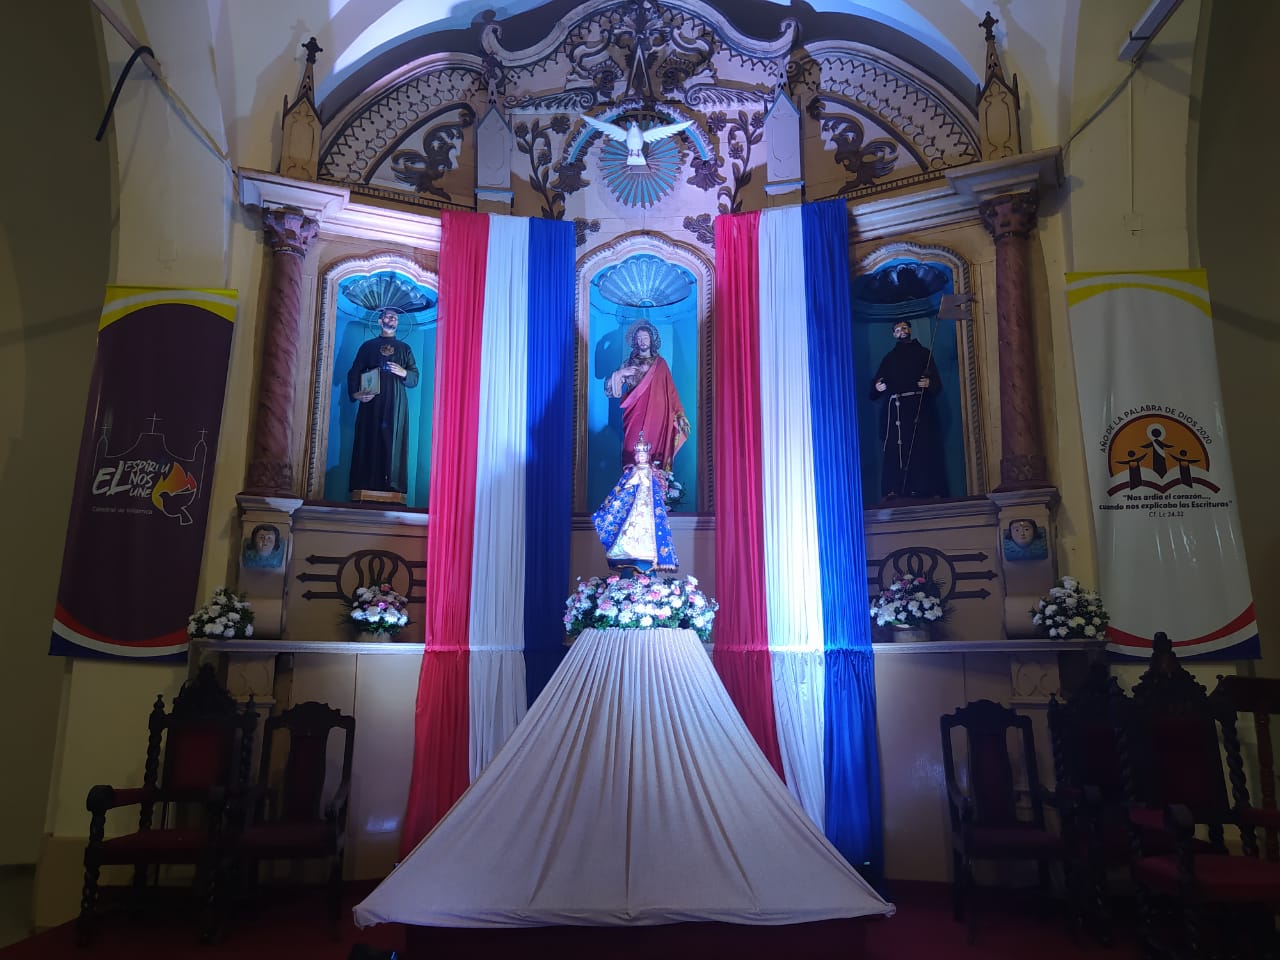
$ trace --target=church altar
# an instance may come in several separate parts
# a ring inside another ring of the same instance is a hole
[[[302,82],[286,111],[278,170],[239,170],[239,196],[263,227],[265,324],[251,459],[239,501],[242,531],[273,527],[283,562],[265,569],[241,560],[237,585],[260,613],[253,644],[196,643],[196,658],[216,656],[237,692],[282,704],[317,698],[357,714],[359,723],[349,874],[380,877],[394,863],[412,756],[412,716],[426,607],[427,481],[439,473],[426,436],[441,423],[423,388],[411,393],[407,505],[347,503],[354,414],[343,371],[377,311],[393,305],[359,291],[396,287],[423,371],[434,367],[436,304],[454,245],[442,246],[443,224],[484,213],[572,224],[573,303],[569,346],[558,370],[572,385],[571,439],[560,461],[573,464],[568,568],[576,577],[605,572],[587,516],[616,477],[622,418],[612,386],[636,356],[670,372],[683,448],[670,479],[685,496],[670,525],[681,566],[717,594],[713,355],[717,283],[716,217],[820,200],[844,206],[840,258],[866,295],[851,310],[857,353],[876,348],[890,318],[876,292],[899,281],[924,286],[887,308],[915,313],[945,386],[950,499],[860,503],[868,589],[877,590],[901,574],[928,575],[943,590],[951,615],[927,644],[875,644],[875,689],[885,805],[888,877],[944,880],[949,873],[942,785],[915,772],[940,769],[936,717],[980,696],[1036,709],[1071,681],[1098,646],[1035,640],[1029,610],[1057,576],[1056,493],[1048,474],[1035,363],[1037,210],[1063,179],[1060,149],[1021,150],[1016,90],[1005,78],[987,17],[987,76],[979,91],[933,77],[900,53],[840,39],[807,41],[793,19],[780,22],[776,36],[750,37],[711,6],[585,4],[543,28],[544,39],[524,49],[508,48],[499,23],[476,23],[486,59],[444,51],[345,94],[342,107],[320,119],[312,72],[318,48],[310,42]],[[382,582],[409,598],[412,622],[397,644],[349,643],[338,623],[354,589]],[[609,128],[664,131],[642,146],[622,145]],[[967,307],[941,324],[937,299],[944,295]],[[866,408],[842,442],[875,425]],[[690,65],[685,34],[709,41]],[[583,47],[582,31],[610,39],[598,52]],[[878,110],[873,91],[904,107]],[[651,32],[654,15],[680,30]],[[584,73],[585,56],[605,71]]]

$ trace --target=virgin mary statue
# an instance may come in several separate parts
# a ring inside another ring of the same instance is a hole
[[[650,447],[641,431],[632,451],[632,463],[624,469],[622,476],[592,517],[596,531],[605,549],[608,566],[617,569],[630,569],[642,572],[675,571],[679,564],[672,545],[671,534],[665,503],[666,491],[665,475],[650,463]]]

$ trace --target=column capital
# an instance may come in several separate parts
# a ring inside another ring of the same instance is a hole
[[[1014,236],[1025,239],[1035,227],[1039,200],[1038,190],[1034,190],[998,196],[981,202],[978,209],[984,225],[996,242],[1010,236]]]
[[[288,207],[281,207],[262,210],[262,223],[267,242],[274,253],[285,253],[304,258],[310,245],[318,235],[319,222],[308,216],[300,209]]]

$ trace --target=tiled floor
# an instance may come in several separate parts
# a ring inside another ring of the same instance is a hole
[[[34,866],[0,866],[0,948],[25,938],[31,934],[32,898],[34,879]]]

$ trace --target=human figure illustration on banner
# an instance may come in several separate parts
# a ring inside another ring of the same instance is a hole
[[[622,364],[605,378],[604,389],[607,396],[621,401],[623,437],[621,464],[625,467],[635,462],[634,451],[642,435],[647,442],[651,465],[668,474],[672,472],[675,456],[690,435],[690,426],[666,360],[660,355],[661,339],[657,329],[651,322],[641,319],[631,324],[626,335],[629,354]]]
[[[354,430],[349,488],[353,495],[358,491],[381,491],[406,495],[408,488],[408,390],[419,383],[419,372],[413,352],[408,343],[396,337],[400,313],[390,308],[381,310],[379,317],[380,334],[360,345],[347,376],[347,391],[350,398],[359,403]]]
[[[942,389],[942,383],[930,349],[913,337],[911,320],[903,319],[893,323],[894,347],[883,357],[872,380],[870,398],[882,404],[879,422],[882,445],[881,496],[885,499],[900,497],[922,499],[947,497],[947,483],[941,436],[935,418],[934,404]]]
[[[678,560],[673,547],[666,505],[666,474],[654,467],[650,459],[650,447],[642,432],[633,449],[629,451],[631,462],[625,467],[619,480],[592,517],[598,537],[605,548],[607,561],[611,568],[637,572],[673,571],[678,568]]]

